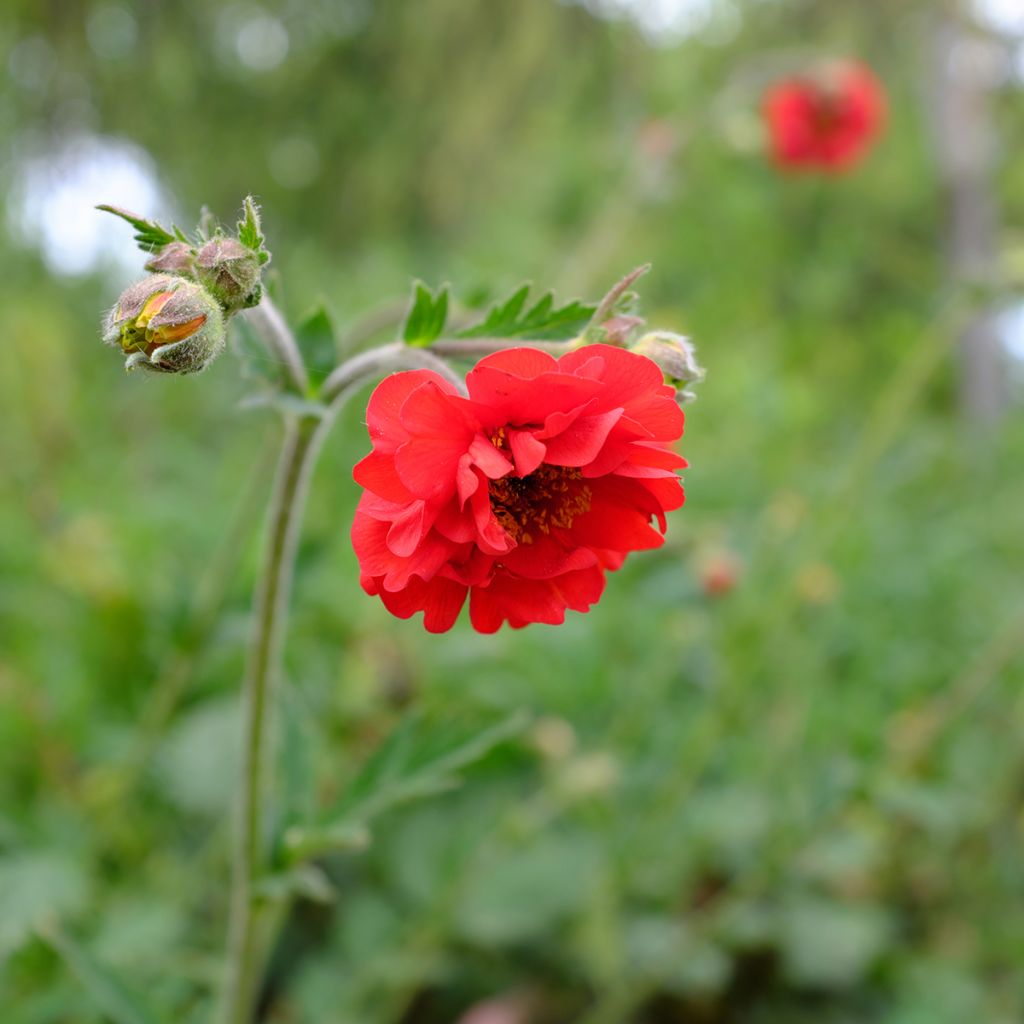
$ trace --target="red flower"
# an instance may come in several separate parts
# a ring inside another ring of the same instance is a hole
[[[770,88],[764,97],[764,112],[768,126],[773,157],[782,168],[840,172],[858,162],[866,153],[882,128],[886,110],[885,94],[881,84],[868,67],[860,63],[849,62],[830,66],[814,77],[786,79]]]
[[[620,568],[628,552],[662,545],[666,511],[681,507],[685,496],[676,469],[687,464],[669,445],[682,434],[684,417],[654,361],[608,345],[589,345],[558,358],[532,348],[509,349],[483,359],[467,376],[468,398],[437,374],[422,369],[386,377],[371,396],[366,419],[374,450],[355,467],[354,478],[364,488],[351,531],[364,589],[402,619],[423,610],[426,630],[443,633],[453,625],[469,593],[471,624],[481,633],[495,632],[505,620],[515,629],[533,622],[562,623],[566,608],[585,612],[603,593],[605,571]],[[656,516],[661,534],[649,524]]]

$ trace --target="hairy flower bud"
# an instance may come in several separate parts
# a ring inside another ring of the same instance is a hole
[[[255,304],[259,297],[260,265],[259,255],[235,239],[227,237],[217,237],[202,245],[196,257],[196,277],[227,312],[233,312]]]
[[[635,344],[630,347],[630,351],[645,356],[655,362],[663,372],[667,383],[677,388],[677,397],[681,402],[689,401],[697,396],[687,389],[687,385],[699,383],[704,379],[705,371],[696,363],[696,349],[687,337],[667,331],[655,331],[643,335]]]
[[[144,264],[145,269],[155,273],[165,273],[188,277],[193,276],[195,255],[194,250],[186,242],[174,241],[164,246]]]
[[[171,274],[154,274],[127,288],[107,317],[103,329],[103,341],[118,345],[126,355],[126,370],[139,366],[156,372],[193,373],[203,369],[223,349],[225,338],[224,317],[218,304],[201,286]]]

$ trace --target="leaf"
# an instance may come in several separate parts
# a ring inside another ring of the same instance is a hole
[[[253,197],[249,194],[243,201],[243,218],[237,223],[238,239],[245,246],[258,254],[260,264],[266,264],[270,259],[270,255],[265,248],[265,237],[262,232],[259,208]]]
[[[308,369],[312,390],[315,395],[320,386],[337,364],[338,360],[338,352],[332,320],[324,304],[321,303],[299,326],[295,332],[296,340]]]
[[[458,931],[472,942],[487,945],[539,942],[540,937],[557,929],[561,923],[579,913],[593,897],[604,869],[602,851],[594,836],[581,833],[547,835],[524,847],[504,850],[486,859],[461,887],[456,916]]]
[[[873,963],[891,941],[893,933],[889,917],[883,908],[871,905],[848,905],[824,901],[821,897],[792,897],[782,911],[780,937],[784,970],[788,978],[796,984],[825,987],[853,985],[862,979]]]
[[[106,204],[102,204],[95,207],[99,210],[111,213],[127,222],[135,228],[134,240],[143,251],[151,253],[157,251],[173,241],[188,241],[181,231],[175,227],[169,231],[155,221],[149,220],[122,208]]]
[[[59,915],[72,914],[80,910],[85,901],[86,881],[80,866],[71,858],[53,851],[33,850],[22,852],[0,860],[0,905],[3,909],[0,915],[0,961],[30,939],[34,929],[44,920]]]
[[[420,281],[415,281],[414,286],[413,300],[403,328],[403,339],[406,344],[415,347],[426,347],[439,337],[444,329],[447,318],[449,295],[448,285],[444,285],[435,293]]]
[[[591,319],[597,307],[573,301],[559,307],[555,306],[553,292],[545,293],[535,304],[526,308],[531,285],[523,284],[507,301],[493,305],[482,322],[459,331],[456,336],[460,338],[489,337],[527,337],[539,340],[551,339],[558,340],[574,337]]]
[[[308,827],[294,826],[286,831],[283,841],[287,858],[294,862],[334,849],[352,849],[365,845],[369,838],[368,827],[380,815],[395,807],[452,790],[461,784],[463,771],[505,741],[522,732],[528,721],[526,713],[517,713],[486,728],[464,725],[451,725],[442,729],[428,729],[420,716],[410,715],[392,733],[370,758],[348,788],[338,805],[318,823]]]
[[[86,989],[98,1009],[115,1024],[156,1024],[157,1018],[153,1012],[142,1004],[137,995],[129,991],[117,976],[93,957],[86,949],[55,925],[51,924],[39,929],[40,937],[49,944],[64,961]]]

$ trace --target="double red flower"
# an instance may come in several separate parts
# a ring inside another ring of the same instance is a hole
[[[533,622],[562,623],[567,608],[585,612],[602,594],[606,571],[620,568],[628,552],[662,545],[666,511],[682,506],[685,494],[675,470],[687,464],[669,445],[682,435],[684,416],[657,365],[645,357],[606,345],[588,345],[559,358],[531,348],[510,349],[484,358],[467,376],[468,398],[436,373],[424,370],[397,373],[385,379],[371,395],[366,418],[374,450],[354,468],[355,480],[364,488],[351,531],[364,589],[402,619],[423,611],[426,630],[441,633],[452,626],[469,594],[471,623],[479,632],[492,633],[506,621],[515,629]]]
[[[855,61],[828,66],[812,76],[787,79],[770,88],[764,98],[764,113],[768,127],[772,154],[777,164],[786,169],[841,172],[859,161],[866,153],[882,129],[886,111],[885,93],[881,84],[869,68]]]

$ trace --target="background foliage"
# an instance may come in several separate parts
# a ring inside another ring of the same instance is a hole
[[[1024,434],[1019,408],[988,436],[968,431],[955,408],[957,300],[945,284],[946,197],[934,162],[928,119],[929,29],[938,5],[856,0],[721,0],[702,29],[656,46],[627,19],[604,20],[569,2],[294,0],[261,8],[227,4],[8,3],[0,43],[12,84],[0,97],[8,219],[2,251],[0,414],[0,1004],[10,1024],[127,1021],[117,993],[94,1007],[84,996],[78,942],[174,1021],[204,1020],[219,963],[226,898],[226,811],[235,768],[236,694],[274,424],[266,410],[237,411],[252,386],[227,356],[199,380],[126,378],[97,340],[99,315],[131,272],[116,262],[61,276],[28,239],[41,192],[71,253],[88,248],[93,202],[132,203],[96,181],[68,192],[90,159],[136,145],[155,173],[169,214],[188,225],[205,201],[227,222],[248,190],[262,200],[281,301],[297,321],[325,298],[349,343],[374,331],[359,313],[375,308],[382,339],[414,276],[483,300],[526,279],[592,300],[623,272],[650,258],[645,313],[696,338],[710,377],[687,420],[688,498],[662,552],[633,558],[595,610],[558,628],[431,638],[362,595],[346,533],[357,494],[349,470],[367,444],[354,406],[319,468],[300,561],[278,755],[295,814],[343,803],[356,848],[322,856],[316,883],[288,924],[265,1001],[270,1020],[429,1024],[455,1020],[482,999],[505,995],[505,1010],[539,1022],[1015,1022],[1024,1006],[1021,782]],[[837,180],[780,177],[756,150],[758,83],[795,47],[861,55],[882,75],[892,100],[889,133],[861,170]],[[1021,93],[1007,84],[997,96],[1002,155],[996,189],[1008,225],[1021,215]],[[368,755],[390,735],[384,807],[359,805],[360,788],[381,782]],[[509,732],[482,760],[464,768],[457,751],[485,727]],[[722,564],[738,570],[734,588],[719,595],[700,581]],[[129,244],[129,228],[96,215],[96,230]]]

